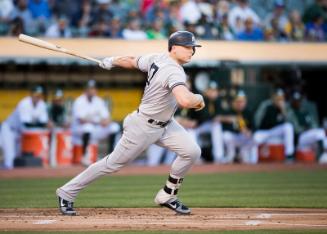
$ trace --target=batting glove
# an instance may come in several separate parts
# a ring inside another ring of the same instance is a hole
[[[113,63],[114,57],[106,57],[108,58],[104,58],[99,65],[100,67],[105,69],[110,70],[114,67]]]

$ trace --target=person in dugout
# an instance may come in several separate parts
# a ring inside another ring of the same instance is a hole
[[[272,96],[271,100],[266,100],[261,103],[255,114],[255,125],[257,130],[254,134],[254,138],[255,142],[259,145],[265,143],[269,143],[272,139],[280,141],[284,145],[285,149],[285,153],[286,161],[291,162],[294,160],[294,128],[290,121],[292,113],[290,108],[288,104],[285,99],[285,92],[281,89],[277,89]]]
[[[225,163],[233,163],[236,159],[236,149],[239,148],[239,153],[241,162],[251,164],[256,164],[258,161],[258,153],[257,146],[252,137],[253,131],[253,120],[252,116],[247,107],[247,98],[245,93],[243,90],[239,90],[235,95],[232,100],[230,108],[223,111],[218,115],[218,120],[222,123],[223,129],[223,138],[226,149],[226,157],[224,160]]]
[[[316,149],[317,155],[317,162],[322,158],[327,158],[327,141],[326,134],[324,129],[319,127],[318,121],[308,106],[304,102],[304,98],[300,92],[296,92],[292,95],[291,104],[292,110],[294,113],[294,117],[292,123],[293,123],[297,141],[297,149],[301,150],[304,149],[311,148]]]
[[[5,169],[12,169],[14,166],[14,158],[20,154],[20,142],[22,133],[31,129],[45,129],[49,127],[47,107],[43,99],[44,97],[44,89],[40,86],[36,86],[31,89],[30,95],[22,99],[17,105],[15,109],[11,115],[4,121],[1,128],[2,147],[4,156],[4,162],[2,167]]]
[[[87,148],[89,144],[98,144],[99,141],[106,138],[110,135],[115,134],[116,142],[118,141],[120,132],[120,125],[110,119],[110,114],[108,108],[103,99],[97,96],[97,90],[96,81],[92,80],[89,80],[86,85],[85,92],[74,101],[72,109],[72,123],[71,127],[72,137],[72,141],[73,145],[82,145],[83,158],[82,159],[82,164],[86,166],[90,165],[92,162],[90,156],[87,152]]]

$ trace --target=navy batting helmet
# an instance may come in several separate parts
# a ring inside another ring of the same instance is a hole
[[[168,50],[171,51],[173,45],[176,45],[193,47],[194,52],[195,50],[194,46],[195,47],[201,47],[201,45],[196,44],[194,34],[188,31],[178,31],[170,35],[168,42]]]

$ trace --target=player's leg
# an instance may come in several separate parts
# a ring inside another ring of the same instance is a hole
[[[164,148],[159,146],[155,144],[151,144],[153,145],[150,145],[146,153],[147,161],[147,165],[150,166],[155,166],[159,165],[162,157],[165,150]]]
[[[178,200],[176,196],[185,175],[200,156],[201,154],[201,150],[194,140],[187,132],[187,131],[174,120],[168,125],[166,132],[162,137],[157,143],[162,146],[176,153],[178,155],[172,164],[170,174],[163,189],[159,191],[155,198],[155,202],[160,205],[166,206],[171,209],[172,209],[181,214],[190,214],[190,209],[185,206]]]
[[[240,136],[238,140],[240,144],[240,149],[242,160],[244,163],[251,164],[256,164],[258,161],[258,148],[257,144],[253,141],[252,137],[244,135],[245,134],[239,134]]]
[[[7,169],[12,169],[14,166],[14,161],[16,154],[15,146],[16,136],[15,132],[14,132],[6,122],[4,122],[1,127],[2,148],[3,149],[4,159],[4,168]]]
[[[238,141],[237,140],[237,134],[234,133],[229,131],[224,131],[223,134],[223,139],[224,143],[226,146],[226,157],[224,160],[225,163],[230,163],[234,162],[234,160],[236,156],[236,146]]]
[[[223,133],[222,126],[220,122],[213,122],[212,125],[211,129],[212,147],[212,153],[214,158],[214,162],[219,163],[223,162],[224,156],[224,148]]]
[[[133,160],[153,142],[150,140],[156,141],[163,134],[163,130],[158,130],[146,129],[150,128],[136,116],[134,114],[127,116],[124,122],[124,129],[122,137],[119,141],[112,153],[99,161],[93,164],[77,176],[61,187],[57,189],[57,193],[58,197],[69,203],[73,203],[76,197],[80,191],[91,183],[104,175],[118,171],[129,162]],[[66,210],[61,210],[64,215]],[[73,215],[77,212],[74,211],[74,214],[66,214],[69,215]]]
[[[326,135],[324,129],[317,128],[315,129],[310,129],[301,133],[299,137],[298,148],[300,149],[313,147],[313,146],[316,142],[318,146],[318,156],[317,158],[321,157],[321,155],[325,153],[326,149],[325,141],[326,137]]]

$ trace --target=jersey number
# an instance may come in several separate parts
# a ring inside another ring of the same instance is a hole
[[[154,76],[157,72],[159,69],[159,67],[154,63],[152,63],[150,69],[148,73],[147,82],[146,80],[147,85],[149,85],[151,80],[152,80]]]

